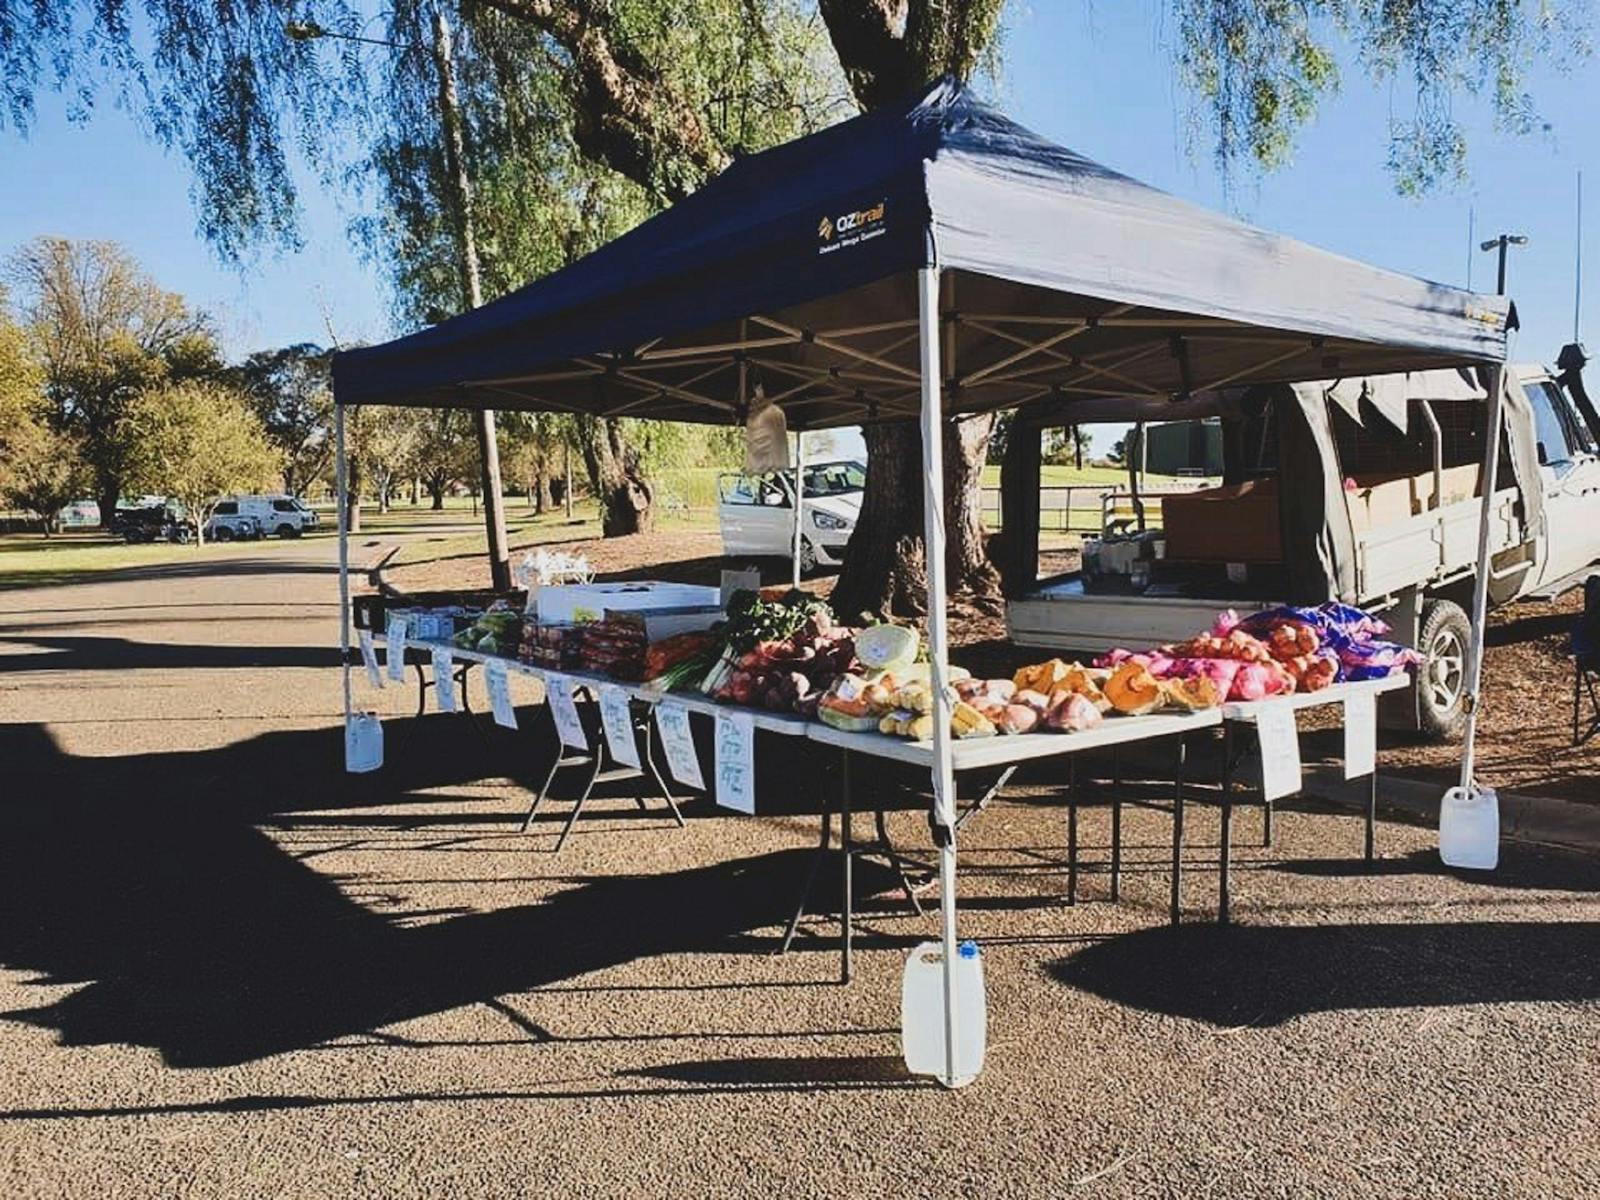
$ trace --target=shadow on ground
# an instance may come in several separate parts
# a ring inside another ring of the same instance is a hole
[[[355,837],[417,833],[417,858],[487,840],[498,850],[528,847],[532,875],[549,876],[551,834],[570,807],[557,802],[526,837],[515,832],[522,810],[439,814],[433,806],[481,776],[535,777],[554,747],[547,728],[463,755],[461,739],[474,737],[457,718],[386,722],[392,766],[376,776],[343,775],[338,730],[275,732],[216,750],[113,757],[68,757],[40,725],[0,725],[0,757],[9,772],[0,813],[0,963],[39,975],[40,985],[82,984],[59,1000],[2,1016],[55,1031],[66,1046],[123,1043],[153,1047],[174,1067],[205,1067],[239,1063],[511,993],[574,981],[603,968],[663,954],[765,950],[798,896],[810,853],[801,848],[666,874],[575,878],[545,902],[477,911],[383,913],[352,898],[362,881],[321,874],[308,862],[328,846],[291,854],[264,830],[355,826]],[[637,809],[611,807],[579,823],[579,835],[600,835],[619,813],[638,821]],[[656,802],[663,837],[674,833]],[[863,891],[886,883],[868,872]],[[529,1024],[530,1041],[550,1037]]]
[[[528,733],[462,754],[462,740],[475,737],[459,717],[386,722],[392,765],[373,777],[343,774],[339,730],[275,732],[213,750],[102,757],[65,755],[41,725],[0,725],[0,758],[8,773],[0,812],[0,963],[74,990],[3,1017],[53,1031],[65,1045],[129,1044],[154,1048],[174,1067],[219,1067],[319,1045],[413,1018],[532,989],[587,990],[593,972],[652,956],[769,950],[812,858],[806,849],[773,852],[666,874],[554,878],[562,889],[543,902],[487,909],[387,912],[359,901],[363,881],[318,872],[313,861],[327,846],[285,847],[266,831],[354,827],[353,837],[411,835],[420,877],[433,850],[528,848],[530,876],[550,877],[549,836],[567,810],[560,804],[526,839],[514,832],[521,813],[513,797],[502,812],[447,811],[452,792],[488,777],[537,778],[553,750],[553,735],[525,709]],[[1197,926],[1135,934],[1086,949],[1052,969],[1063,982],[1130,1005],[1226,1024],[1279,1021],[1323,1009],[1600,997],[1600,925],[1548,923],[1232,929]],[[755,1059],[658,1067],[644,1085],[700,1088],[894,1085],[893,1067],[876,1060]],[[790,812],[808,812],[831,787],[824,764],[777,739],[758,758],[758,793]],[[856,875],[863,894],[886,887],[888,872],[860,865]],[[606,837],[615,817],[604,808],[579,834]],[[690,968],[672,990],[743,984],[707,983]],[[556,1039],[524,1018],[528,1040]],[[866,946],[901,944],[878,934],[861,939]]]
[[[1328,1011],[1517,1002],[1574,1002],[1600,999],[1600,923],[1551,921],[1287,926],[1225,926],[1198,924],[1136,932],[1093,945],[1049,968],[1052,977],[1073,987],[1131,1007],[1227,1027],[1279,1025],[1301,1016]]]

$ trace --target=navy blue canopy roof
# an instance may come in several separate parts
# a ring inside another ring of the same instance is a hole
[[[983,411],[1054,398],[1125,396],[1141,403],[1227,385],[1361,375],[1504,359],[1508,302],[1388,272],[1259,230],[1139,183],[1034,135],[946,79],[901,106],[879,110],[739,161],[694,194],[569,267],[481,308],[409,337],[337,355],[333,374],[338,402],[570,411],[729,422],[755,385],[787,409],[791,425],[808,428],[911,416],[919,407],[915,270],[942,267],[948,409]]]

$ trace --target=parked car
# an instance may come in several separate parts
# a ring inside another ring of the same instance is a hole
[[[1425,655],[1413,693],[1398,693],[1384,713],[1386,724],[1443,739],[1457,737],[1465,725],[1464,694],[1481,502],[1479,480],[1486,408],[1481,385],[1456,372],[1430,371],[1240,394],[1223,405],[1228,485],[1202,493],[1146,499],[1146,509],[1163,514],[1164,529],[1085,541],[1083,570],[1037,579],[1037,523],[1012,535],[1007,575],[1008,629],[1017,644],[1080,652],[1177,640],[1209,625],[1217,611],[1340,597],[1382,614],[1399,639]],[[1551,598],[1579,585],[1600,556],[1600,418],[1581,381],[1582,351],[1575,344],[1562,352],[1559,374],[1538,365],[1508,365],[1504,453],[1494,491],[1489,596],[1492,606],[1527,597]],[[1019,452],[1038,444],[1012,432]]]
[[[111,532],[121,535],[128,544],[150,543],[162,540],[186,545],[193,538],[192,525],[179,510],[164,502],[129,507],[119,507],[113,517]]]
[[[224,500],[217,503],[205,526],[205,538],[209,541],[223,542],[239,540],[256,540],[265,537],[264,528],[256,516],[241,512],[238,502],[233,500]]]
[[[90,499],[72,501],[57,512],[57,524],[64,529],[93,527],[100,524],[100,508],[97,501]]]
[[[793,472],[762,474],[727,473],[718,477],[719,522],[725,555],[789,557],[793,551],[794,523]],[[860,512],[865,480],[865,465],[855,460],[813,464],[806,467],[800,559],[803,572],[812,572],[819,566],[840,566]]]
[[[252,517],[266,536],[296,537],[320,524],[318,514],[297,497],[285,494],[227,496],[218,504],[216,512]]]

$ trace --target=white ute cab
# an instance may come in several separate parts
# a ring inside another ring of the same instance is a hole
[[[730,473],[719,476],[717,483],[720,528],[725,556],[789,557],[793,551],[794,515],[792,471],[758,475]],[[845,549],[859,517],[865,480],[865,465],[855,461],[835,461],[806,465],[800,560],[803,574],[814,571],[818,566],[839,566],[844,560]]]

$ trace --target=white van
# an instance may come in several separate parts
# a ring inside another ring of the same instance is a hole
[[[794,513],[792,471],[758,475],[731,473],[718,477],[719,520],[725,556],[789,557],[793,551]],[[802,571],[809,573],[818,567],[842,565],[847,544],[859,517],[866,476],[865,465],[855,460],[808,464],[805,470],[805,490],[800,558]]]
[[[266,536],[296,537],[318,525],[319,519],[317,514],[296,497],[285,494],[233,496],[222,499],[213,510],[216,515],[252,517]]]

